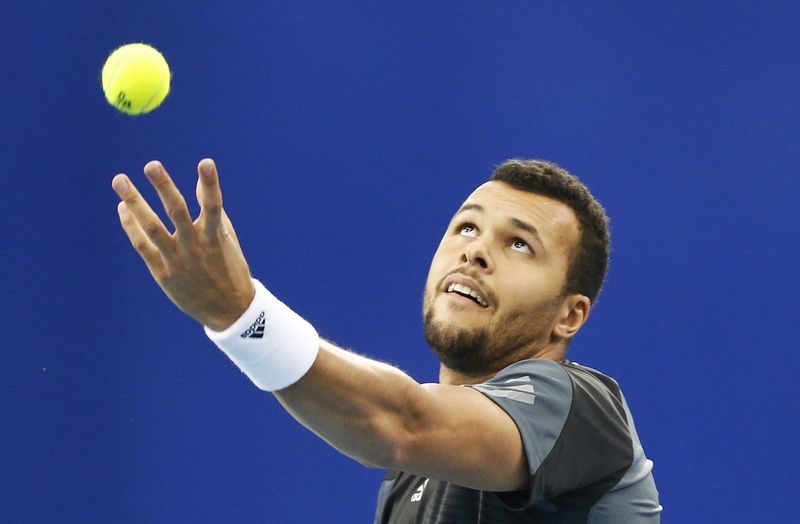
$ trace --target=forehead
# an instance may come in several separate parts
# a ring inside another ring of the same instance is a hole
[[[569,248],[577,244],[579,236],[579,227],[577,218],[573,210],[566,204],[550,197],[517,189],[503,182],[497,181],[489,181],[478,187],[465,201],[463,205],[476,204],[483,208],[482,214],[490,218],[505,222],[514,218],[533,225],[538,231],[544,242],[551,246],[555,244]]]

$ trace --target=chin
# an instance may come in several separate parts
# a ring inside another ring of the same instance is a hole
[[[489,337],[486,329],[480,328],[469,329],[444,320],[439,320],[439,315],[435,315],[431,308],[424,314],[424,332],[426,340],[443,365],[451,370],[467,374],[476,374],[484,372],[490,368],[491,361],[487,344]]]

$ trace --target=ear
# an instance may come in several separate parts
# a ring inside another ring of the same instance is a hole
[[[589,298],[580,294],[572,294],[565,297],[561,307],[561,312],[553,331],[553,334],[559,338],[569,340],[576,334],[588,318],[591,308],[591,302]]]

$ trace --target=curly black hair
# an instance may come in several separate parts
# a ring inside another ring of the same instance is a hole
[[[578,245],[571,255],[564,292],[568,294],[578,293],[587,296],[594,305],[599,294],[608,269],[610,254],[610,242],[609,219],[604,209],[579,179],[554,163],[533,159],[509,159],[495,168],[490,180],[503,182],[517,189],[543,195],[558,200],[569,206],[575,213],[580,225],[581,237]]]

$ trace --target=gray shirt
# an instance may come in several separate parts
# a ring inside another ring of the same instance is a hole
[[[530,485],[528,491],[501,493],[473,490],[438,480],[419,477],[402,472],[389,472],[381,485],[375,522],[382,524],[512,523],[519,522],[533,523],[652,524],[660,521],[661,508],[652,474],[653,463],[645,457],[628,407],[617,383],[609,377],[595,370],[569,362],[558,362],[546,359],[529,359],[512,364],[484,383],[470,386],[484,394],[510,415],[520,431],[530,472]]]

